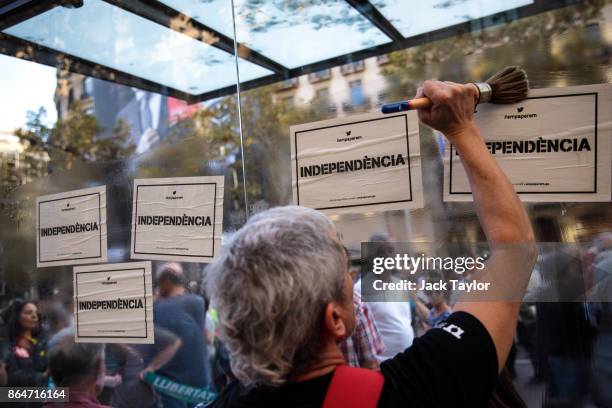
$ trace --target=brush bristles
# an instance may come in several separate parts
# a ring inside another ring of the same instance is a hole
[[[496,73],[485,81],[492,87],[492,97],[490,103],[505,104],[514,103],[522,101],[528,96],[529,88],[529,84],[526,72],[518,66],[509,66]]]

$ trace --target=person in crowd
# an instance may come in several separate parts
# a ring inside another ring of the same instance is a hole
[[[5,365],[4,361],[0,361],[0,387],[4,386],[7,384],[8,380],[8,375],[6,369],[6,363]]]
[[[594,291],[595,299],[604,302],[612,302],[612,232],[607,231],[597,235],[593,242],[593,246],[596,253],[592,263],[592,272],[595,285],[596,286]]]
[[[211,381],[215,390],[222,390],[234,377],[231,371],[230,362],[231,357],[227,348],[219,336],[219,327],[218,314],[216,308],[211,304],[207,311],[207,320],[212,322],[213,327],[212,338],[214,351],[212,355],[211,364]],[[207,329],[206,335],[208,340],[210,331]]]
[[[10,310],[8,321],[8,328],[9,352],[6,360],[7,386],[32,387],[42,387],[47,385],[48,381],[46,343],[40,334],[40,320],[37,305],[31,301],[15,300]]]
[[[216,323],[209,309],[205,315],[205,336],[206,346],[208,350],[209,360],[211,361],[211,365],[214,359],[215,355],[216,330]]]
[[[378,369],[379,365],[377,356],[383,353],[386,349],[373,318],[367,303],[362,302],[360,295],[356,292],[353,293],[353,303],[355,314],[355,328],[351,336],[339,343],[340,349],[348,365],[355,367],[359,367],[369,369]]]
[[[588,316],[587,305],[582,302],[585,298],[582,255],[575,246],[550,246],[549,251],[541,256],[540,267],[543,282],[547,284],[546,301],[538,302],[536,306],[537,332],[538,347],[542,364],[543,379],[546,385],[547,403],[552,406],[581,406],[590,392],[588,382],[589,364],[592,354],[592,346],[595,333]],[[540,241],[562,243],[560,226],[554,218],[542,217],[534,222]]]
[[[425,294],[431,307],[429,308],[419,299],[415,296],[411,296],[415,304],[417,313],[424,325],[425,332],[426,331],[436,326],[445,320],[451,315],[452,311],[451,307],[447,304],[447,295],[445,291],[439,290],[426,290]],[[429,282],[440,282],[442,279],[442,275],[438,273],[432,273],[428,279]]]
[[[121,368],[125,365],[128,351],[127,345],[111,343],[106,346],[104,351],[105,373],[103,389],[97,398],[102,404],[110,404],[110,400],[115,388],[121,384],[123,380],[121,373]]]
[[[381,354],[385,351],[385,347],[368,304],[363,302],[358,292],[354,290],[353,297],[353,301],[356,319],[355,329],[351,336],[339,343],[340,349],[348,365],[370,369],[377,369],[379,365],[377,356]],[[347,255],[348,263],[349,273],[353,282],[358,281],[360,277],[357,268],[351,264],[349,250],[345,249]]]
[[[74,343],[74,328],[72,332],[68,331],[62,333],[49,351],[49,366],[52,379],[57,387],[66,387],[69,391],[69,402],[52,402],[44,404],[44,408],[111,408],[106,405],[102,405],[97,399],[98,394],[102,391],[104,380],[104,348],[103,344],[87,343]]]
[[[414,337],[414,331],[412,325],[412,314],[409,302],[392,301],[388,301],[366,302],[372,313],[376,325],[380,333],[385,349],[382,353],[377,354],[377,359],[381,362],[390,358],[403,351],[412,344]],[[371,273],[372,259],[379,257],[390,257],[395,256],[396,249],[390,237],[384,233],[376,233],[371,236],[368,243],[368,252],[366,262],[366,273]],[[356,284],[356,292],[361,295],[361,280]]]
[[[181,346],[170,361],[158,369],[157,373],[179,383],[195,387],[204,388],[210,384],[208,355],[205,343],[205,311],[204,302],[201,296],[189,293],[186,289],[184,275],[181,265],[177,263],[167,263],[160,266],[156,276],[159,295],[154,305],[154,317],[156,326],[170,331],[181,340]],[[162,402],[164,407],[187,407],[187,403],[162,394]]]
[[[216,407],[317,407],[321,406],[436,407],[454,406],[479,407],[487,405],[512,344],[520,301],[458,301],[443,327],[434,328],[415,340],[412,346],[382,363],[379,371],[347,367],[337,342],[348,337],[354,329],[353,286],[348,272],[346,254],[333,223],[320,212],[302,207],[288,206],[270,209],[254,215],[230,238],[208,270],[208,290],[218,310],[222,336],[232,354],[232,371],[238,380],[227,386],[211,406]],[[417,95],[431,98],[433,107],[419,111],[420,120],[445,134],[457,149],[470,180],[477,212],[493,253],[487,262],[486,272],[496,278],[502,289],[525,290],[535,259],[534,237],[528,217],[512,186],[489,153],[473,119],[477,89],[468,85],[427,81]],[[500,250],[507,242],[514,245]]]
[[[186,288],[189,293],[198,294],[200,293],[199,283],[196,281],[192,281],[194,280],[187,282]]]
[[[533,374],[528,380],[526,384],[530,386],[539,384],[542,380],[542,368],[537,354],[536,343],[536,306],[530,303],[523,302],[520,307],[519,318],[517,325],[517,343],[524,348],[528,355],[533,370]]]
[[[45,307],[40,309],[40,313],[44,318],[44,331],[47,337],[50,338],[63,329],[74,326],[73,301],[72,296],[62,292],[56,293],[52,291],[47,299],[44,300]]]
[[[113,388],[110,403],[113,407],[121,408],[140,407],[158,407],[158,399],[154,391],[146,382],[145,376],[150,372],[155,373],[172,359],[181,346],[182,340],[167,330],[155,326],[154,330],[155,344],[121,345],[123,352],[122,364],[117,369],[117,373],[122,377],[122,382]],[[145,367],[145,356],[148,363]]]
[[[612,233],[608,231],[599,234],[593,241],[593,247],[596,253],[593,263],[593,276],[596,284],[594,296],[595,302],[591,304],[594,322],[597,329],[597,336],[594,343],[593,352],[592,377],[595,387],[595,400],[600,407],[612,407],[612,369]]]
[[[6,367],[5,360],[8,356],[10,352],[10,348],[8,338],[7,325],[8,319],[10,312],[10,306],[0,309],[0,387],[5,386],[8,380],[8,375],[6,371]]]

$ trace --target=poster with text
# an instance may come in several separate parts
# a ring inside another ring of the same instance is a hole
[[[107,262],[106,190],[106,186],[101,186],[38,197],[36,214],[37,220],[37,267],[98,263]]]
[[[83,266],[74,267],[73,274],[75,321],[75,342],[104,343],[125,343],[150,344],[154,343],[151,261]]]
[[[422,190],[418,125],[415,112],[406,112],[398,114],[386,115],[371,113],[343,118],[292,126],[290,130],[291,139],[293,202],[331,214],[350,213],[417,208],[422,207]]]
[[[611,194],[612,84],[560,88],[538,89],[530,91],[530,97],[521,103],[506,105],[485,104],[477,107],[476,120],[489,151],[509,178],[523,202],[610,202]],[[444,201],[472,201],[472,195],[466,173],[456,149],[447,143],[445,162],[444,189]]]
[[[144,259],[167,260],[190,262],[209,262],[217,255],[221,245],[223,210],[224,176],[214,176],[212,177],[196,177],[141,179],[134,179],[131,255],[132,259]]]

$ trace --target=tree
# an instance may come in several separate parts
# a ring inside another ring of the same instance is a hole
[[[126,144],[129,136],[129,125],[121,120],[117,123],[109,137],[102,137],[103,128],[94,116],[84,111],[81,104],[77,101],[71,107],[65,118],[58,120],[51,128],[44,124],[45,111],[42,107],[36,112],[28,112],[26,126],[16,130],[15,134],[21,139],[26,146],[26,152],[45,152],[50,156],[50,166],[67,170],[71,169],[76,159],[85,162],[111,161],[129,158],[133,153],[136,147],[132,144]]]

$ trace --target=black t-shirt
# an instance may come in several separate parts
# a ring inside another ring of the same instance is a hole
[[[497,380],[498,374],[497,356],[493,342],[485,327],[473,316],[464,312],[455,312],[438,327],[430,330],[422,336],[414,339],[413,345],[393,358],[382,363],[380,369],[385,379],[384,385],[378,404],[378,408],[403,407],[486,407]],[[261,387],[247,390],[239,382],[234,382],[224,389],[220,396],[211,406],[215,408],[280,407],[313,408],[322,406],[333,373],[307,381],[287,384],[277,388]]]

